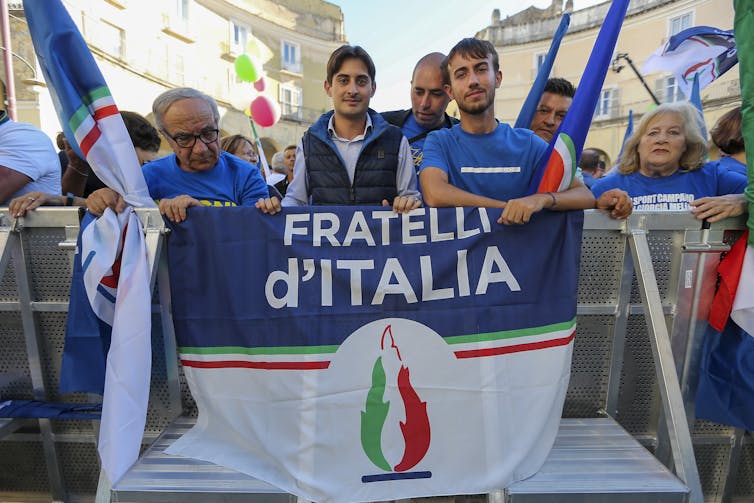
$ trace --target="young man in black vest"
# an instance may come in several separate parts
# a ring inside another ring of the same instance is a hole
[[[391,111],[382,113],[382,117],[390,123],[401,128],[410,145],[412,157],[417,173],[421,165],[424,141],[427,135],[432,131],[443,128],[449,128],[458,123],[458,119],[448,116],[446,110],[451,99],[445,90],[445,85],[449,84],[442,69],[442,65],[445,58],[444,54],[437,52],[433,52],[421,58],[417,63],[412,74],[411,87],[411,109]]]
[[[369,102],[376,89],[374,65],[369,55],[361,47],[344,45],[332,53],[327,65],[327,78],[323,87],[333,101],[333,110],[323,115],[307,130],[297,148],[293,179],[282,202],[282,206],[325,205],[373,205],[392,206],[396,212],[407,212],[422,205],[408,143],[400,129],[387,123],[381,116],[369,108]],[[259,199],[257,206],[263,212],[273,214],[280,210],[281,202],[275,198]]]

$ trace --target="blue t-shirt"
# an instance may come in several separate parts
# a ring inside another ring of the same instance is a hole
[[[584,183],[588,188],[590,188],[596,183],[597,179],[590,173],[581,171],[583,184]]]
[[[402,127],[402,133],[409,140],[428,131],[416,122],[414,115],[412,113]],[[420,168],[423,156],[423,149],[426,138],[424,135],[423,137],[413,141],[409,145],[414,166],[418,173]]]
[[[747,172],[746,164],[744,164],[733,158],[729,156],[723,156],[716,161],[710,161],[713,163],[719,163],[719,165],[730,171],[736,172],[746,176]]]
[[[504,201],[525,196],[534,173],[548,145],[529,129],[515,129],[506,124],[499,124],[495,130],[486,134],[471,134],[462,130],[461,125],[457,124],[451,128],[434,131],[428,135],[425,142],[421,169],[428,167],[438,168],[446,173],[450,184],[467,192]]]
[[[746,185],[746,177],[722,167],[716,161],[706,164],[697,170],[686,172],[679,170],[668,176],[656,178],[648,177],[638,172],[629,175],[617,174],[600,178],[591,188],[596,198],[608,190],[618,188],[627,192],[632,199],[634,210],[657,211],[688,211],[690,202],[705,197],[742,193]]]
[[[186,194],[197,199],[206,206],[253,206],[259,199],[268,197],[267,186],[258,170],[251,164],[225,152],[221,152],[218,162],[213,169],[207,171],[189,172],[183,170],[178,166],[176,154],[172,154],[143,165],[143,171],[151,197],[156,200],[175,197]]]

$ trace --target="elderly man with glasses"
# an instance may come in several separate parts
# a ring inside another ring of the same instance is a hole
[[[185,220],[188,206],[252,206],[261,198],[268,197],[267,187],[258,169],[250,164],[222,151],[219,142],[219,113],[215,99],[191,88],[178,88],[164,92],[156,98],[153,104],[153,112],[157,127],[173,150],[173,154],[144,165],[143,171],[151,197],[157,200],[161,213],[172,221],[179,222]],[[102,189],[93,193],[87,200],[87,208],[96,215],[100,215],[108,206],[119,212],[126,206],[120,195],[109,189]]]

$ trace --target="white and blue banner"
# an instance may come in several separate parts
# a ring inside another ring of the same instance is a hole
[[[577,280],[581,245],[582,212],[536,214],[528,225],[506,227],[495,223],[498,211],[474,208],[420,209],[403,216],[382,208],[292,208],[274,216],[263,215],[254,208],[192,208],[186,222],[173,225],[168,245],[174,320],[181,361],[199,410],[198,424],[167,452],[211,461],[254,476],[311,501],[373,501],[433,495],[487,493],[536,473],[546,458],[558,428],[569,376],[572,345],[575,334]]]

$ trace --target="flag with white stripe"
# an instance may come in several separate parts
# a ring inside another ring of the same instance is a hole
[[[151,360],[149,277],[145,244],[141,223],[129,206],[127,211],[117,216],[110,210],[82,231],[82,248],[77,255],[81,263],[86,291],[91,307],[99,318],[112,327],[112,337],[105,373],[105,389],[99,447],[102,465],[111,481],[115,483],[138,457],[146,418]],[[114,100],[89,48],[60,0],[24,0],[24,10],[37,57],[52,97],[59,120],[70,144],[90,165],[97,176],[133,206],[153,206],[134,148]]]
[[[672,73],[679,88],[685,95],[689,96],[695,75],[699,74],[699,89],[703,89],[738,63],[738,51],[733,30],[722,30],[707,26],[697,26],[682,31],[674,35],[651,55],[646,59],[641,69],[641,73],[645,75],[660,71],[664,71]]]

